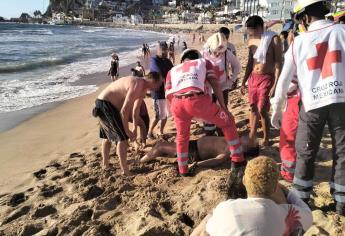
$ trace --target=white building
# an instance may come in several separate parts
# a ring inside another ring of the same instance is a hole
[[[294,1],[292,0],[268,0],[268,12],[267,18],[270,20],[284,20],[291,19],[291,12],[293,12],[294,5]]]

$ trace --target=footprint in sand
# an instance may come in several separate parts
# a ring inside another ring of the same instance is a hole
[[[40,180],[44,178],[45,178],[45,176],[47,172],[47,170],[45,169],[41,169],[38,171],[33,173],[33,174],[36,178]]]
[[[58,187],[54,185],[52,186],[50,186],[44,185],[41,189],[40,195],[46,198],[52,197],[53,196],[63,191],[63,188],[62,187]]]
[[[26,194],[22,192],[22,193],[13,194],[12,197],[11,195],[9,200],[8,200],[6,205],[10,206],[15,207],[20,204],[26,201],[29,198],[25,195]]]
[[[97,186],[97,185],[93,185],[91,186],[82,194],[82,198],[86,201],[93,199],[103,194],[104,190],[104,189]]]
[[[9,223],[19,218],[24,215],[25,215],[30,212],[31,206],[24,206],[16,210],[9,214],[7,218],[2,222],[2,225]]]
[[[55,214],[57,211],[55,207],[51,205],[47,205],[47,206],[43,204],[41,204],[35,211],[32,216],[33,219],[41,218],[45,217],[49,215]]]

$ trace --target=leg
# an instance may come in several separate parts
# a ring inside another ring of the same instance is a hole
[[[167,122],[167,118],[163,119],[161,121],[160,131],[160,135],[164,135],[164,129]]]
[[[120,165],[122,172],[123,175],[130,175],[130,172],[128,168],[127,160],[127,156],[128,142],[127,140],[123,140],[123,141],[118,142],[117,149],[117,155],[119,156],[120,160]]]
[[[102,153],[103,161],[102,166],[103,164],[103,169],[108,169],[109,167],[109,157],[111,146],[111,142],[107,139],[103,139],[102,142]]]
[[[155,118],[152,122],[148,133],[148,137],[153,137],[153,131],[156,126],[157,125],[159,120]]]
[[[228,160],[227,155],[223,154],[221,154],[213,158],[206,160],[204,160],[196,163],[198,167],[210,168],[219,166],[224,163]]]
[[[328,113],[328,108],[321,108],[317,109],[307,112],[305,112],[303,105],[300,112],[299,121],[299,125],[297,133],[296,142],[297,159],[294,179],[293,180],[293,187],[300,198],[301,198],[305,201],[308,201],[313,187],[314,167],[315,158],[318,151],[323,131]]]
[[[164,141],[160,141],[140,160],[142,163],[147,162],[151,160],[153,160],[157,157],[164,156],[170,157],[174,157],[175,159],[176,149],[176,143],[171,143]]]
[[[194,112],[195,117],[201,118],[209,121],[215,124],[216,126],[221,128],[223,132],[228,145],[229,150],[231,154],[232,161],[240,163],[244,161],[243,152],[242,148],[233,116],[229,117],[218,105],[212,102],[210,98],[207,98],[207,96],[203,96],[198,99],[193,105]],[[204,107],[208,107],[207,112],[205,111]]]
[[[266,107],[264,108],[259,110],[259,114],[261,119],[261,124],[263,131],[264,136],[263,139],[263,146],[268,146],[269,142],[269,139],[270,119],[269,117],[267,108]],[[256,131],[256,128],[255,129]]]
[[[299,100],[300,100],[299,96],[288,98],[286,110],[283,115],[281,127],[280,132],[280,156],[282,161],[281,170],[281,175],[286,181],[292,182],[294,175],[296,163],[297,155],[295,147],[295,143],[298,125],[299,105]]]
[[[338,214],[345,216],[345,116],[344,111],[345,107],[345,103],[339,103],[331,105],[328,122],[329,130],[331,134],[333,147],[333,163],[331,183],[331,194],[332,192],[336,202],[336,209]]]
[[[192,116],[186,113],[186,108],[188,109],[190,101],[182,99],[172,99],[171,110],[173,115],[176,127],[176,150],[179,172],[182,175],[188,175],[188,164],[189,148],[189,144],[190,128]]]
[[[254,105],[252,105],[251,108],[249,120],[250,129],[249,138],[249,146],[252,147],[256,146],[256,142],[257,128],[258,116],[259,116],[257,107]]]

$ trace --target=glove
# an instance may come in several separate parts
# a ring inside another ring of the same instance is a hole
[[[282,113],[281,111],[273,110],[271,119],[271,123],[274,128],[279,129],[280,129],[282,118]]]
[[[280,99],[280,100],[273,97],[274,98],[270,99],[271,106],[273,111],[272,112],[271,123],[274,128],[279,129],[281,125],[283,109],[283,106],[284,108],[286,104],[286,100],[284,99]]]

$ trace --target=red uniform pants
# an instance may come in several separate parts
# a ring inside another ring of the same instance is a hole
[[[176,126],[177,133],[176,137],[177,161],[178,159],[179,170],[180,174],[186,174],[188,171],[188,158],[189,152],[188,148],[190,133],[190,127],[192,118],[199,118],[211,123],[222,129],[226,140],[228,144],[229,151],[231,152],[231,158],[233,162],[240,162],[244,161],[242,148],[233,117],[229,117],[216,103],[213,103],[209,95],[201,95],[187,98],[179,98],[173,97],[171,105],[171,109]]]
[[[299,115],[299,106],[300,96],[293,96],[295,97],[288,98],[286,110],[283,114],[281,127],[280,132],[280,156],[282,161],[281,170],[281,174],[284,179],[290,182],[292,182],[294,175],[296,164],[297,153],[296,152],[295,143],[298,125]]]

